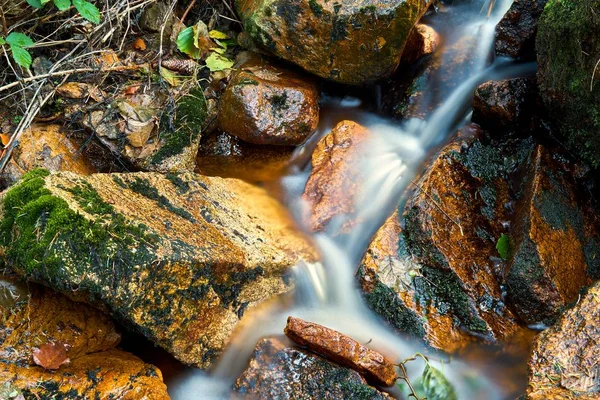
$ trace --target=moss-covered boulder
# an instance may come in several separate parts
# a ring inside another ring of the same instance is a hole
[[[118,174],[99,174],[83,177],[70,173],[49,174],[42,170],[35,170],[3,195],[0,241],[8,266],[28,279],[41,282],[67,294],[89,302],[105,310],[122,323],[151,339],[185,363],[205,368],[220,353],[246,309],[291,288],[283,273],[301,257],[312,258],[312,250],[293,227],[282,207],[262,190],[235,179],[211,178],[193,174],[167,175],[152,173]]]
[[[429,0],[414,0],[390,1],[369,0],[332,2],[325,0],[236,0],[237,10],[250,37],[263,48],[284,59],[294,63],[321,77],[343,83],[359,85],[366,84],[391,75],[398,65],[407,39],[411,30],[430,4]]]
[[[0,362],[0,399],[16,398],[12,393],[21,394],[26,398],[61,399],[99,398],[142,399],[169,399],[160,370],[128,353],[114,349],[121,337],[110,318],[89,305],[73,301],[62,295],[32,283],[25,284],[13,278],[0,277]]]
[[[234,387],[234,391],[243,396],[250,398],[325,399],[329,400],[346,399],[367,399],[378,400],[389,399],[390,396],[369,385],[365,379],[356,371],[336,364],[320,356],[292,345],[285,339],[277,337],[264,338],[258,343],[248,367],[238,379]]]
[[[556,129],[556,134],[571,152],[595,167],[600,167],[600,69],[598,65],[600,49],[600,4],[597,0],[549,0],[540,19],[536,41],[537,57],[539,66],[538,79],[541,96],[549,110],[549,114]]]

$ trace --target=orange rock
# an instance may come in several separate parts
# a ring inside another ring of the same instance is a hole
[[[408,37],[406,45],[402,54],[402,63],[412,63],[425,56],[434,53],[440,41],[440,38],[436,31],[431,26],[423,24],[416,24]]]
[[[369,132],[363,126],[351,121],[342,121],[328,134],[321,138],[312,156],[312,170],[304,191],[303,198],[309,205],[312,212],[311,219],[311,228],[316,231],[323,230],[330,220],[336,215],[354,212],[355,197],[360,186],[360,170],[359,165],[361,158],[362,146],[369,137]]]
[[[298,318],[289,317],[284,332],[288,337],[300,345],[305,346],[316,353],[320,354],[337,363],[354,369],[378,385],[391,386],[396,382],[397,378],[394,365],[381,354],[366,347],[349,337],[334,330],[315,323],[308,322]]]

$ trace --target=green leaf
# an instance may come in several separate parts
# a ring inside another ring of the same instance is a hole
[[[198,48],[194,44],[194,27],[190,26],[180,32],[178,36],[176,41],[178,49],[192,58],[199,58],[199,52]]]
[[[100,12],[95,5],[87,1],[83,0],[72,0],[75,7],[82,17],[87,20],[93,23],[98,24],[100,21],[101,16]]]
[[[234,62],[226,57],[223,56],[214,52],[205,60],[207,66],[211,72],[221,71],[225,69],[231,68],[233,66]]]
[[[160,70],[160,74],[162,78],[166,81],[172,86],[177,86],[181,83],[179,77],[175,72],[168,69],[164,67],[163,66]]]
[[[6,44],[6,42],[4,38],[2,37],[0,37],[0,45],[2,45]]]
[[[211,30],[209,33],[209,37],[213,39],[228,39],[228,35],[224,33],[217,30]]]
[[[15,46],[11,45],[11,49],[13,58],[17,64],[27,69],[29,69],[31,65],[32,61],[32,58],[28,51],[22,48],[23,47]]]
[[[510,249],[510,245],[509,236],[502,234],[500,238],[498,240],[496,246],[496,248],[500,256],[503,260],[506,260],[509,254]]]
[[[23,48],[24,47],[33,46],[34,42],[30,37],[25,34],[16,32],[12,32],[6,37],[6,41],[9,45]]]
[[[41,0],[27,0],[27,3],[33,7],[39,9],[43,7],[43,2],[42,4]]]
[[[452,385],[446,378],[443,373],[426,362],[426,365],[422,377],[422,384],[427,400],[456,400],[458,399],[455,391]]]
[[[54,3],[57,8],[61,11],[68,9],[71,5],[71,0],[53,0]]]
[[[216,39],[214,41],[221,47],[225,50],[227,50],[227,43],[224,42]]]

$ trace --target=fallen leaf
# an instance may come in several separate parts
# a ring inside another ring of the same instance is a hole
[[[134,42],[133,44],[133,48],[140,51],[145,51],[146,49],[146,44],[143,39],[138,37]]]
[[[99,67],[104,68],[112,67],[122,64],[117,54],[113,50],[109,50],[104,52],[100,55],[94,57],[95,60]]]
[[[141,87],[140,83],[136,85],[132,85],[126,88],[123,92],[124,95],[133,95],[137,93]]]
[[[156,124],[154,120],[150,120],[146,122],[142,122],[130,119],[127,122],[127,126],[126,131],[127,137],[130,143],[134,147],[143,147],[149,139],[152,132]]]
[[[10,136],[5,134],[0,134],[0,139],[3,146],[7,146],[10,140]]]
[[[160,74],[162,78],[166,81],[172,86],[177,86],[180,84],[180,80],[178,76],[175,72],[163,67],[163,68],[160,69]]]
[[[100,102],[107,96],[104,92],[95,86],[89,84],[76,82],[68,82],[61,85],[57,88],[57,94],[64,97],[72,99],[84,99],[89,97],[98,102]]]
[[[220,31],[216,30],[211,30],[209,33],[209,37],[213,39],[227,39],[228,37],[228,35]]]
[[[49,342],[33,350],[33,359],[36,364],[44,368],[54,370],[59,369],[61,365],[66,364],[70,362],[66,352],[65,344]]]

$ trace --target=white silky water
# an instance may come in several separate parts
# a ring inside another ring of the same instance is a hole
[[[474,90],[479,84],[488,80],[519,76],[531,72],[532,65],[517,65],[501,60],[490,61],[495,26],[511,5],[512,0],[497,0],[493,3],[473,1],[469,4],[449,7],[453,10],[437,18],[444,43],[439,50],[443,61],[424,91],[437,95],[425,98],[419,108],[432,110],[424,120],[393,121],[361,110],[361,101],[356,98],[327,98],[323,105],[319,131],[308,143],[296,151],[292,171],[280,181],[285,194],[285,202],[301,227],[307,222],[307,210],[301,199],[310,170],[310,156],[318,139],[328,133],[341,119],[350,119],[368,128],[373,139],[365,145],[367,155],[363,165],[358,165],[364,185],[353,200],[356,212],[351,215],[340,215],[330,222],[325,232],[312,235],[307,227],[305,232],[312,237],[320,255],[320,263],[298,265],[294,268],[295,292],[291,295],[246,313],[235,336],[213,370],[209,374],[191,369],[167,384],[172,398],[178,400],[197,398],[209,399],[231,398],[230,388],[246,366],[256,344],[263,337],[282,334],[288,316],[294,316],[335,329],[399,362],[422,350],[422,345],[400,337],[366,306],[358,288],[355,273],[374,235],[384,222],[403,201],[402,196],[425,163],[456,130],[470,120],[470,106]],[[478,369],[456,359],[441,360],[437,354],[431,362],[452,382],[460,399],[503,399],[503,390]],[[468,55],[461,63],[448,66],[443,62],[452,60],[456,45],[468,41],[473,43]],[[423,372],[423,361],[414,361],[406,364],[410,377],[416,378]],[[349,220],[354,221],[350,233],[338,235],[342,226]],[[402,399],[406,396],[393,387],[390,393]]]

